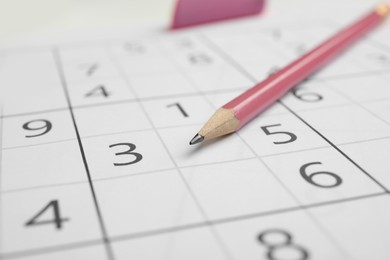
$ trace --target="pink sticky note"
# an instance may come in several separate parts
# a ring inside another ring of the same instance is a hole
[[[257,14],[262,10],[265,0],[177,0],[176,9],[173,18],[171,29],[175,29],[222,20]]]

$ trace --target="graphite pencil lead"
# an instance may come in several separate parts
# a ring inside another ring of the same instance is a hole
[[[204,139],[204,137],[198,134],[196,134],[191,140],[189,144],[192,145],[202,142]]]

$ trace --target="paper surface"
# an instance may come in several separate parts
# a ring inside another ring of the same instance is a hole
[[[294,90],[239,132],[204,146],[188,147],[188,141],[217,108],[273,71],[289,62],[340,28],[337,22],[320,18],[309,22],[293,17],[283,17],[290,22],[271,23],[251,19],[171,34],[151,31],[143,37],[133,36],[84,42],[63,42],[2,49],[0,53],[1,139],[1,190],[0,213],[1,259],[389,259],[390,177],[390,37],[387,23],[320,72]]]

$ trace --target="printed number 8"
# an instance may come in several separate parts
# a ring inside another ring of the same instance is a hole
[[[268,248],[267,255],[268,260],[283,260],[281,259],[288,260],[305,260],[309,259],[309,254],[306,249],[298,245],[293,244],[292,237],[288,232],[280,229],[270,229],[261,233],[258,237],[258,241],[266,247]],[[298,253],[298,257],[288,258],[284,257],[280,258],[280,255],[283,249],[285,250],[288,249],[292,250]],[[271,237],[283,237],[282,241],[276,241]],[[279,251],[279,257],[277,256]]]

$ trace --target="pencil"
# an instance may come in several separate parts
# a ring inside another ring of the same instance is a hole
[[[228,134],[237,131],[256,116],[267,108],[281,97],[288,91],[343,51],[349,46],[383,21],[390,11],[390,7],[386,4],[380,4],[372,11],[348,27],[342,30],[310,51],[280,70],[275,73],[218,109],[195,136],[190,140],[190,145],[196,144],[208,139],[214,138]]]

